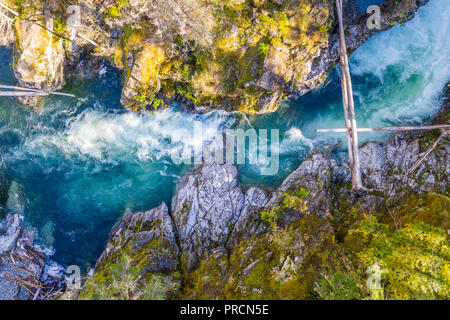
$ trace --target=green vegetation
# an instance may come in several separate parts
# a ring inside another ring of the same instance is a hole
[[[310,191],[301,187],[296,190],[287,192],[283,194],[282,193],[280,205],[275,206],[272,208],[267,208],[261,211],[261,220],[269,225],[272,229],[276,229],[279,214],[288,210],[306,211],[308,208],[308,203],[306,199],[309,197]]]
[[[273,228],[275,228],[277,225],[278,218],[278,214],[277,210],[271,209],[265,209],[261,211],[261,220],[269,225]]]
[[[265,57],[267,54],[270,48],[270,44],[269,44],[262,42],[258,44],[258,51],[259,55]]]
[[[228,256],[212,256],[202,261],[198,269],[189,274],[184,268],[183,259],[175,272],[169,276],[144,272],[148,264],[160,254],[161,246],[157,238],[143,248],[134,252],[132,248],[133,239],[119,252],[112,255],[87,282],[79,297],[83,299],[140,299],[151,298],[156,299],[169,297],[191,299],[332,299],[336,300],[359,299],[450,299],[450,247],[448,240],[450,199],[444,195],[432,194],[407,197],[395,204],[387,204],[381,211],[369,214],[351,206],[342,210],[346,220],[342,218],[338,236],[334,217],[320,218],[304,210],[311,193],[303,188],[295,188],[283,194],[277,208],[262,210],[261,219],[271,227],[268,232],[254,236],[237,244]],[[301,215],[285,227],[278,225],[278,219],[299,210]],[[173,279],[182,280],[180,289]],[[141,226],[136,224],[135,229],[140,230]]]
[[[450,199],[445,196],[434,194],[410,197],[373,215],[364,214],[352,207],[348,209],[349,215],[348,220],[343,220],[345,232],[338,239],[330,221],[305,214],[284,229],[275,225],[280,215],[288,213],[298,204],[290,197],[309,196],[308,192],[301,190],[283,194],[282,203],[274,210],[263,210],[261,218],[273,227],[268,234],[254,237],[239,244],[229,259],[230,264],[227,268],[225,263],[212,260],[204,261],[199,270],[192,274],[186,295],[191,298],[250,299],[433,299],[450,299],[450,249],[447,232],[449,228],[448,216]]]

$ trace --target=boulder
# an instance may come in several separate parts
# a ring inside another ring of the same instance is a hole
[[[240,231],[247,223],[253,209],[263,207],[268,200],[263,191],[253,187],[245,195],[239,184],[237,170],[232,164],[208,164],[200,167],[184,177],[180,182],[176,193],[172,201],[172,214],[177,227],[180,240],[180,248],[183,254],[183,262],[188,270],[193,270],[201,257],[208,256],[211,249],[221,246],[225,246],[233,230],[233,226],[237,225],[236,233]]]
[[[126,213],[112,232],[105,249],[98,261],[90,277],[81,290],[76,289],[68,290],[63,298],[70,299],[77,297],[81,299],[161,299],[166,297],[177,284],[171,275],[167,275],[174,271],[178,263],[179,250],[176,241],[175,232],[166,204],[162,203],[159,207],[144,212]]]

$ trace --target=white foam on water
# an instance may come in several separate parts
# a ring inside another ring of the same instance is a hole
[[[304,137],[302,130],[296,127],[292,127],[286,132],[286,136],[283,140],[283,142],[281,146],[280,152],[283,153],[289,152],[295,150],[299,144],[299,143],[309,148],[313,148],[313,140]]]
[[[192,149],[203,145],[208,141],[219,135],[228,124],[229,116],[224,112],[215,112],[205,115],[198,115],[178,112],[171,108],[157,112],[153,115],[128,112],[112,114],[90,109],[73,118],[68,121],[66,130],[59,131],[49,130],[48,134],[41,134],[46,130],[39,129],[40,134],[30,136],[25,142],[22,150],[30,154],[46,157],[51,157],[54,152],[62,153],[69,158],[76,156],[86,160],[90,158],[103,163],[116,163],[120,161],[161,161],[166,157],[176,153],[181,153],[185,149]],[[203,129],[203,135],[194,135],[194,125],[196,121],[201,121]]]

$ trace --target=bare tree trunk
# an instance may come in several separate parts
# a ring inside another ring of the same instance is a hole
[[[349,155],[352,172],[352,180],[353,190],[356,191],[365,190],[362,181],[360,169],[359,151],[358,146],[357,127],[354,108],[353,92],[350,73],[348,64],[347,49],[345,42],[342,13],[343,15],[342,0],[336,0],[336,5],[339,27],[340,51],[341,82],[343,94],[344,112],[346,120],[347,133],[348,143],[351,147],[349,150]]]

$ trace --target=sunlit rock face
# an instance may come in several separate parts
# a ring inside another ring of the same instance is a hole
[[[258,1],[252,2],[236,0],[196,2],[184,0],[176,3],[163,3],[152,11],[139,10],[147,4],[160,1],[138,1],[129,6],[124,6],[113,13],[118,16],[113,19],[106,17],[107,23],[112,27],[125,23],[131,14],[137,16],[137,21],[150,21],[152,28],[148,28],[138,23],[131,24],[120,37],[115,48],[114,59],[116,66],[124,68],[127,72],[122,100],[125,105],[135,107],[138,102],[153,103],[155,94],[162,98],[182,96],[192,103],[248,112],[269,112],[276,109],[283,91],[292,91],[318,81],[323,74],[307,79],[312,67],[313,62],[328,45],[328,35],[333,25],[333,5],[319,0],[295,1]],[[144,61],[149,41],[161,43],[165,53],[165,59],[161,60],[159,53],[153,60]],[[155,69],[158,80],[158,86],[133,85],[139,78],[153,78]],[[138,74],[135,80],[129,74]]]
[[[296,1],[239,1],[233,0],[196,2],[186,0],[170,3],[153,0],[131,2],[128,6],[115,5],[113,11],[106,9],[104,18],[107,26],[117,35],[116,45],[109,46],[114,55],[114,62],[117,67],[125,69],[122,103],[135,110],[145,109],[149,105],[156,108],[176,97],[182,101],[208,108],[218,108],[243,111],[247,113],[267,113],[277,110],[281,98],[288,97],[293,99],[310,91],[324,82],[329,72],[338,61],[338,39],[336,29],[335,1],[310,0]],[[366,24],[370,15],[360,11],[356,2],[347,2],[344,20],[349,52],[354,51],[372,35],[411,18],[418,7],[427,1],[409,1],[402,3],[391,0],[381,5],[382,16],[380,29],[369,29]],[[159,43],[164,51],[164,59],[158,54],[144,62],[147,43]],[[150,85],[141,79],[156,78],[156,85]],[[152,4],[154,9],[145,11]],[[130,21],[130,17],[135,17],[135,21]],[[135,73],[138,77],[129,77]]]

